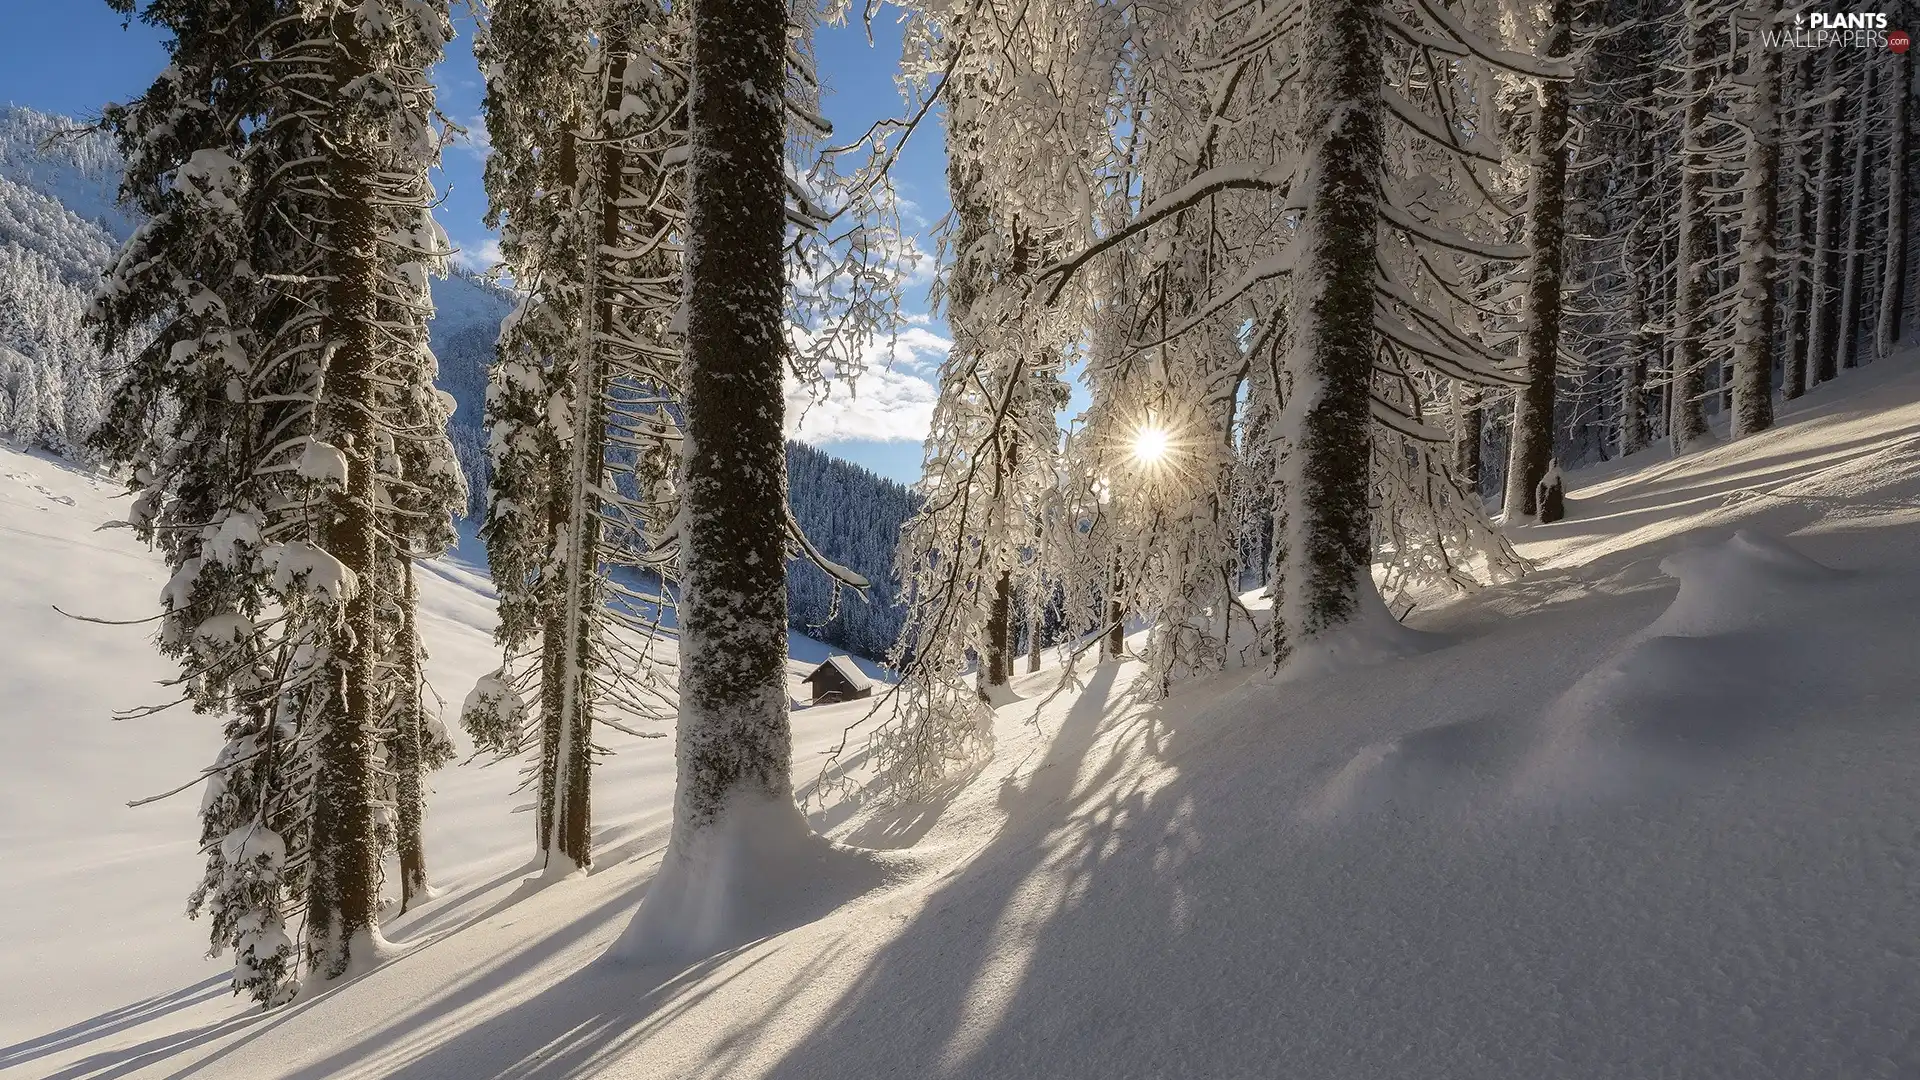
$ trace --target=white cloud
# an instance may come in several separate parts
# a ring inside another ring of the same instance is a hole
[[[865,368],[853,383],[836,376],[829,379],[824,394],[817,388],[806,387],[789,377],[785,386],[787,435],[814,444],[846,441],[921,442],[926,438],[938,392],[930,380],[952,342],[924,328],[912,325],[898,334],[895,341],[880,340],[870,344],[864,357]]]
[[[456,150],[466,152],[483,161],[492,153],[490,134],[482,116],[477,115],[471,118],[458,121],[464,129],[464,133],[455,135],[450,145]]]
[[[463,243],[458,245],[459,249],[452,255],[452,262],[462,269],[475,273],[486,273],[501,263],[503,256],[499,239],[490,236],[481,241],[478,245]]]

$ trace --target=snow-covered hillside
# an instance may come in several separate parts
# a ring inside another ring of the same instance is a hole
[[[116,200],[123,163],[110,138],[98,132],[79,134],[72,119],[0,104],[0,341],[12,358],[0,357],[0,435],[73,452],[101,408],[100,361],[81,317],[90,302],[99,273],[115,247],[129,237],[137,222]],[[440,362],[439,384],[457,399],[451,432],[466,472],[479,488],[484,444],[480,433],[486,376],[500,322],[512,309],[511,295],[478,276],[458,271],[431,282],[436,315],[430,326],[430,344]]]
[[[1823,388],[1767,434],[1675,461],[1648,454],[1572,479],[1569,520],[1517,535],[1540,569],[1519,583],[1419,613],[1413,656],[1278,685],[1231,673],[1148,707],[1129,694],[1129,667],[1105,665],[1032,715],[1055,671],[1018,681],[1029,702],[1003,707],[994,761],[935,804],[889,809],[813,801],[815,824],[859,846],[914,849],[917,876],[823,912],[787,897],[790,928],[690,965],[628,967],[602,959],[635,910],[657,865],[671,776],[667,744],[622,742],[596,783],[601,858],[591,876],[538,885],[504,770],[458,765],[437,777],[428,842],[441,897],[387,929],[406,950],[372,974],[286,1010],[258,1015],[223,997],[216,966],[195,959],[196,929],[173,915],[196,870],[186,801],[125,810],[122,801],[179,784],[213,748],[208,720],[174,716],[113,722],[108,713],[158,698],[161,669],[134,628],[71,622],[49,608],[118,619],[146,614],[161,573],[122,533],[89,531],[115,511],[106,486],[47,461],[8,453],[0,470],[0,701],[0,858],[16,871],[0,898],[9,977],[0,983],[0,1074],[41,1077],[831,1077],[1907,1077],[1920,1073],[1920,670],[1920,358],[1910,353]],[[424,585],[434,677],[447,689],[489,662],[485,582],[448,563]],[[802,779],[857,705],[797,714]]]
[[[229,963],[204,959],[204,928],[182,918],[187,894],[198,880],[196,790],[135,809],[125,803],[189,782],[221,745],[216,722],[177,709],[137,718],[116,717],[174,697],[160,682],[172,673],[149,645],[150,625],[103,625],[82,619],[137,620],[151,613],[168,573],[126,530],[97,529],[127,512],[117,483],[64,462],[0,447],[0,626],[14,643],[0,652],[0,862],[12,867],[0,901],[0,950],[7,971],[0,988],[0,1073],[18,1067],[39,1076],[39,1058],[74,1039],[31,1039],[135,998],[166,996],[175,1004],[222,1001]],[[388,928],[394,938],[440,932],[513,893],[532,850],[532,819],[514,812],[528,797],[514,794],[517,765],[476,762],[451,767],[436,776],[427,836],[433,877],[447,896]],[[473,679],[497,665],[492,584],[469,565],[452,559],[430,562],[419,579],[429,678],[454,711]],[[673,786],[672,739],[638,739],[608,730],[599,739],[614,751],[596,774],[596,848],[612,864],[658,849],[663,842]],[[797,757],[807,763],[838,741],[852,706],[797,713]],[[795,633],[793,684],[827,655],[827,647]]]

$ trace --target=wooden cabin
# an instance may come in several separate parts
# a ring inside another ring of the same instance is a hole
[[[820,705],[852,700],[870,698],[873,691],[873,681],[848,656],[838,655],[831,657],[803,679],[802,683],[811,687],[811,704]]]

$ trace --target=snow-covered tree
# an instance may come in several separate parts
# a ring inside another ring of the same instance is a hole
[[[637,593],[609,577],[613,564],[657,566],[670,548],[671,497],[663,492],[677,444],[675,348],[667,341],[679,261],[671,248],[680,197],[674,154],[682,144],[684,34],[667,8],[646,0],[602,3],[498,3],[475,51],[488,76],[487,121],[495,151],[488,161],[489,220],[502,227],[506,266],[524,293],[521,306],[504,326],[487,400],[493,480],[483,535],[502,594],[503,668],[469,699],[468,725],[491,750],[514,754],[531,742],[539,748],[531,778],[539,790],[536,840],[550,870],[590,866],[590,782],[595,722],[615,722],[609,710],[655,718],[666,711],[650,649],[613,636],[626,624],[657,624],[663,595]],[[512,702],[531,693],[539,704],[530,716]],[[626,485],[610,480],[609,467],[625,462]],[[615,597],[641,602],[642,614],[608,601]]]
[[[1735,439],[1767,429],[1773,422],[1773,373],[1776,350],[1776,248],[1778,244],[1777,206],[1780,183],[1779,50],[1768,47],[1761,31],[1770,27],[1777,8],[1761,3],[1752,14],[1745,85],[1747,100],[1744,117],[1747,143],[1743,184],[1738,306],[1732,373],[1733,411],[1731,434]]]
[[[1568,164],[1574,148],[1569,85],[1561,79],[1539,80],[1531,120],[1530,190],[1526,213],[1526,240],[1530,255],[1524,324],[1519,343],[1527,383],[1515,393],[1512,434],[1503,505],[1508,523],[1541,517],[1542,511],[1536,500],[1538,488],[1554,464],[1556,390],[1560,373],[1562,306],[1567,258],[1566,219]],[[1575,8],[1572,0],[1551,0],[1545,15],[1546,31],[1540,44],[1543,55],[1565,55],[1573,48]]]
[[[131,524],[165,553],[175,573],[163,594],[162,650],[181,661],[182,702],[227,716],[228,744],[208,772],[202,836],[209,867],[193,906],[211,911],[214,949],[236,951],[235,984],[269,1005],[290,996],[297,959],[289,928],[296,925],[310,978],[321,983],[377,961],[381,858],[392,839],[393,791],[425,765],[387,772],[388,702],[419,695],[407,663],[384,662],[408,624],[404,560],[451,533],[447,520],[463,498],[426,349],[427,277],[446,256],[445,238],[427,215],[435,196],[426,178],[441,143],[427,71],[452,32],[444,0],[237,0],[193,7],[112,0],[170,35],[172,63],[138,100],[105,111],[129,163],[123,193],[145,220],[115,260],[95,313],[108,348],[151,325],[159,332],[137,355],[96,441],[105,457],[133,466]]]

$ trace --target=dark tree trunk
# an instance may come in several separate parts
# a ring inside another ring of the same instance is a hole
[[[1532,192],[1527,223],[1527,242],[1532,252],[1526,302],[1527,322],[1520,349],[1528,383],[1517,390],[1503,506],[1508,522],[1537,518],[1536,490],[1551,466],[1554,452],[1556,379],[1561,322],[1565,249],[1564,238],[1569,122],[1569,89],[1565,82],[1542,82],[1537,91],[1531,172]],[[1542,55],[1562,56],[1571,49],[1573,7],[1570,0],[1553,0]]]
[[[307,886],[306,934],[310,968],[324,980],[344,975],[375,925],[380,853],[375,831],[373,754],[377,652],[376,577],[379,532],[375,506],[376,432],[373,376],[381,344],[377,317],[382,274],[376,169],[379,148],[370,122],[348,116],[322,144],[330,192],[330,278],[320,333],[328,345],[322,434],[347,456],[346,486],[333,489],[323,540],[326,550],[357,578],[357,585],[330,639],[324,686],[325,702],[316,718],[320,732],[313,787],[314,804]],[[339,13],[330,22],[336,44],[330,73],[335,91],[372,74],[372,61],[351,14]]]
[[[1825,50],[1822,92],[1831,99],[1825,107],[1819,145],[1819,165],[1813,184],[1817,206],[1810,258],[1808,365],[1810,369],[1810,386],[1836,378],[1840,327],[1837,304],[1841,269],[1838,251],[1840,224],[1841,94],[1836,93],[1838,80],[1835,70],[1838,50]]]
[[[1044,619],[1045,606],[1036,599],[1034,606],[1029,613],[1027,621],[1028,673],[1038,672],[1042,659]]]
[[[1479,494],[1482,468],[1482,442],[1485,413],[1481,388],[1456,381],[1453,389],[1456,426],[1454,437],[1454,469],[1461,481],[1477,498]]]
[[[1753,82],[1751,107],[1748,114],[1749,144],[1747,152],[1738,291],[1739,301],[1734,357],[1732,435],[1736,438],[1766,430],[1773,425],[1772,380],[1775,339],[1775,249],[1777,238],[1777,201],[1780,154],[1778,120],[1779,89],[1778,50],[1759,45],[1757,34],[1749,69]]]
[[[583,330],[573,383],[574,427],[569,465],[566,588],[562,618],[567,639],[561,654],[562,695],[556,771],[555,825],[548,850],[549,866],[557,854],[573,869],[591,866],[591,777],[597,656],[594,631],[603,599],[598,576],[602,525],[598,492],[604,484],[607,424],[605,337],[612,331],[613,311],[605,270],[622,246],[622,220],[619,198],[625,153],[616,141],[602,140],[593,174],[585,191],[598,215],[593,244],[586,253],[586,278],[581,315]],[[619,109],[628,57],[624,39],[613,37],[606,47],[601,116]],[[608,34],[616,36],[626,28],[612,27]],[[595,119],[593,133],[605,134]]]
[[[785,224],[784,119],[788,10],[786,0],[695,0],[692,17],[692,78],[687,195],[687,334],[683,366],[689,443],[683,456],[684,577],[674,844],[682,849],[741,797],[791,804],[791,734],[786,692],[786,481],[783,431],[785,334],[783,240]]]
[[[1782,398],[1789,401],[1804,395],[1807,385],[1812,282],[1807,261],[1815,213],[1813,190],[1809,182],[1818,158],[1818,142],[1801,137],[1812,129],[1813,110],[1805,103],[1812,98],[1815,85],[1815,60],[1811,50],[1799,61],[1796,100],[1793,113],[1796,145],[1786,187],[1791,220],[1785,248],[1792,256],[1787,282],[1785,357],[1782,366]]]
[[[1913,79],[1913,56],[1911,49],[1894,59],[1891,80],[1891,129],[1889,137],[1886,194],[1888,209],[1886,224],[1887,241],[1879,308],[1876,319],[1875,352],[1877,357],[1885,357],[1902,338],[1905,311],[1907,255],[1908,250],[1907,221],[1909,189],[1907,159],[1909,143],[1908,130]]]
[[[1005,686],[1011,677],[1014,660],[1012,626],[1013,611],[1012,598],[1012,576],[1010,571],[1002,571],[997,578],[989,608],[986,677],[988,686]]]
[[[1840,307],[1840,334],[1837,341],[1840,368],[1858,367],[1865,270],[1868,262],[1864,250],[1871,202],[1869,190],[1874,175],[1868,164],[1872,146],[1871,125],[1879,64],[1868,64],[1865,73],[1865,85],[1856,108],[1857,120],[1851,148],[1853,156],[1848,192],[1847,226]]]
[[[1276,586],[1273,663],[1284,664],[1298,646],[1348,623],[1359,611],[1360,588],[1371,588],[1370,474],[1371,428],[1370,387],[1374,353],[1374,252],[1377,246],[1378,201],[1383,167],[1381,12],[1375,0],[1309,0],[1305,91],[1308,99],[1309,170],[1318,177],[1299,238],[1305,274],[1319,289],[1299,316],[1304,363],[1295,392],[1310,399],[1291,453],[1297,461],[1297,485],[1284,492],[1286,575]]]
[[[563,739],[566,687],[567,622],[564,613],[564,577],[553,572],[560,555],[550,549],[540,563],[540,593],[543,601],[540,697],[541,736],[536,836],[538,857],[545,859],[554,846],[561,783],[558,773]],[[545,457],[547,480],[546,535],[549,545],[556,544],[566,532],[571,515],[571,445],[556,438],[550,440]],[[571,195],[579,186],[578,147],[576,132],[580,121],[576,113],[560,133],[558,174],[561,187]],[[549,372],[548,387],[550,394],[575,384],[573,365],[578,357],[556,356]],[[543,418],[552,407],[549,403],[541,412]]]
[[[1628,258],[1641,260],[1629,269],[1629,320],[1632,325],[1628,345],[1628,353],[1623,362],[1619,392],[1619,451],[1623,456],[1637,452],[1647,445],[1645,391],[1650,373],[1660,360],[1661,338],[1652,328],[1649,289],[1653,259],[1639,254],[1639,245],[1630,243]],[[1638,226],[1628,236],[1642,235]]]
[[[1707,307],[1711,299],[1710,265],[1713,253],[1714,229],[1706,192],[1711,166],[1706,150],[1712,70],[1716,59],[1715,39],[1709,17],[1694,0],[1682,7],[1688,44],[1685,86],[1688,95],[1681,135],[1683,142],[1677,223],[1675,330],[1677,341],[1676,370],[1670,384],[1670,441],[1676,453],[1692,448],[1708,435],[1704,397],[1707,390]]]
[[[390,762],[396,777],[396,838],[402,891],[400,913],[404,913],[429,893],[423,833],[426,808],[423,739],[421,649],[416,618],[417,596],[411,557],[403,551],[398,556],[402,588],[401,625],[393,653],[405,667],[400,677],[399,704],[391,721],[398,727]]]

